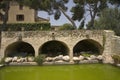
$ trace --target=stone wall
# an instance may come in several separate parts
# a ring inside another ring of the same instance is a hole
[[[8,14],[8,19],[7,23],[35,23],[35,18],[37,15],[36,16],[36,11],[33,9],[28,8],[30,7],[24,6],[23,5],[23,9],[21,9],[19,8],[19,4],[17,2],[11,1],[10,4],[10,8]],[[24,15],[24,20],[22,21],[17,21],[17,15]],[[3,21],[0,21],[0,25],[2,22]]]
[[[34,48],[35,52],[35,56],[37,56],[39,52],[39,48],[45,43],[49,41],[55,40],[65,44],[69,49],[69,55],[72,60],[73,54],[73,49],[76,44],[81,41],[84,40],[88,39],[89,40],[93,40],[93,44],[94,43],[98,44],[102,46],[104,50],[103,50],[102,54],[106,56],[107,55],[112,55],[114,53],[118,54],[120,49],[120,42],[119,44],[120,39],[114,37],[114,33],[113,31],[105,30],[73,30],[71,31],[31,31],[15,32],[2,32],[2,43],[0,56],[4,57],[4,51],[6,50],[7,46],[13,43],[18,41],[19,37],[22,36],[22,41],[23,41],[30,44]],[[107,59],[109,63],[109,61],[107,58],[106,61]]]
[[[119,54],[120,56],[120,36],[114,36],[114,42],[113,51],[115,54]]]

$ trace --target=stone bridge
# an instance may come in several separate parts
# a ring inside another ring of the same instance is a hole
[[[8,56],[12,56],[13,53],[19,52],[30,53],[27,55],[31,55],[36,56],[42,54],[47,54],[51,55],[51,50],[55,56],[61,54],[65,55],[69,55],[71,59],[71,61],[73,56],[83,52],[90,52],[90,51],[98,54],[107,55],[111,55],[116,53],[117,55],[120,51],[120,37],[118,40],[118,37],[116,38],[113,31],[107,30],[74,30],[72,31],[26,31],[16,32],[10,31],[6,32],[2,32],[2,36],[1,51],[0,55],[1,57]],[[116,45],[117,43],[117,47]]]

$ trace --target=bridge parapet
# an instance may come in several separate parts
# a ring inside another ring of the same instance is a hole
[[[25,31],[21,32],[23,31],[19,32],[18,31],[16,32],[14,31],[2,32],[2,37],[11,38],[17,36],[21,34],[23,38],[32,37],[42,37],[55,35],[57,37],[69,37],[67,36],[72,37],[93,37],[97,36],[95,37],[99,36],[103,36],[104,32],[103,30],[75,30],[69,31],[65,30],[67,31]]]

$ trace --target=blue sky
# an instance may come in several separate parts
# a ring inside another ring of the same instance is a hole
[[[50,18],[50,21],[51,25],[62,25],[66,23],[70,23],[68,19],[62,14],[59,20],[54,20],[54,16],[52,14],[51,16],[47,14],[47,13],[43,11],[39,11],[38,14],[39,17],[45,18],[47,18],[45,19]],[[73,0],[69,0],[69,2],[65,5],[68,7],[68,11],[66,12],[71,18],[72,14],[71,12],[70,14],[70,10],[72,6],[74,6]],[[90,19],[90,18],[91,17],[87,16],[86,20],[86,24]],[[75,22],[78,27],[80,24],[80,22],[76,21]]]

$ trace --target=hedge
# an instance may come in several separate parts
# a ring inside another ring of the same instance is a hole
[[[120,55],[113,55],[112,57],[113,59],[115,64],[120,64]]]
[[[24,29],[24,31],[29,31],[42,30],[50,30],[50,23],[14,23],[10,24],[7,24],[6,27],[2,27],[2,24],[0,24],[0,28],[4,31],[9,31],[7,30],[14,31],[21,31],[23,27]]]

